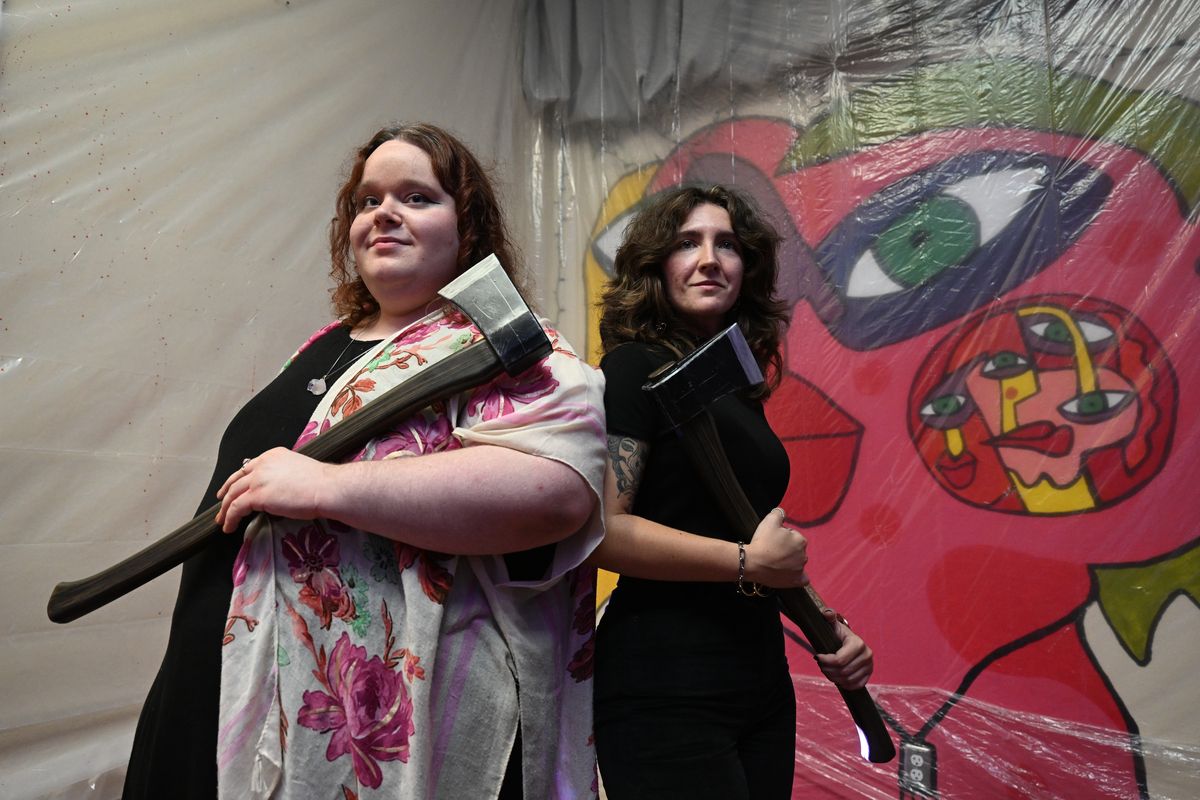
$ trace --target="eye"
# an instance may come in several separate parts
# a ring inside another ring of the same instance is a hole
[[[718,241],[718,248],[725,249],[735,252],[740,252],[740,243],[735,239],[729,239],[725,240]]]
[[[1065,419],[1080,424],[1097,424],[1111,419],[1133,402],[1135,395],[1127,391],[1100,390],[1081,394],[1061,404],[1058,409]]]
[[[640,205],[632,208],[617,217],[608,224],[594,240],[592,246],[592,254],[603,271],[608,275],[612,276],[616,253],[623,239],[626,228],[639,209]]]
[[[376,197],[372,195],[365,195],[367,196],[360,197],[357,202],[357,207],[360,211],[366,209],[377,207],[380,203],[380,200]]]
[[[1071,344],[1072,336],[1069,328],[1061,319],[1046,322],[1034,323],[1028,326],[1028,330],[1040,338],[1050,342],[1061,344]]]
[[[1073,355],[1076,343],[1070,326],[1062,319],[1056,316],[1047,314],[1033,314],[1022,322],[1029,345],[1039,351],[1066,356]],[[1095,318],[1087,318],[1073,315],[1073,320],[1089,352],[1097,352],[1106,348],[1115,340],[1115,331],[1107,325]]]
[[[998,380],[1017,376],[1029,370],[1029,363],[1027,359],[1016,353],[1009,351],[1004,351],[993,356],[984,363],[980,370],[980,374],[985,377]]]
[[[404,197],[404,201],[409,204],[426,204],[432,201],[426,196],[427,195],[417,192],[413,192]]]
[[[846,293],[851,298],[877,297],[903,291],[929,282],[945,271],[965,264],[976,251],[999,235],[1028,203],[1031,195],[1040,189],[1045,168],[1030,168],[1006,170],[967,178],[922,201],[894,221],[877,236],[874,243],[850,269]]]
[[[970,415],[974,407],[969,397],[965,394],[951,393],[937,396],[928,401],[918,412],[926,425],[943,431],[961,426]]]
[[[1035,335],[1050,342],[1065,344],[1069,344],[1073,341],[1067,324],[1060,320],[1034,322],[1028,326],[1028,330]],[[1115,333],[1111,328],[1099,323],[1082,320],[1076,320],[1077,326],[1086,342],[1090,345],[1105,343],[1113,339]]]
[[[963,154],[903,175],[865,197],[843,217],[816,248],[816,262],[841,306],[826,324],[840,343],[856,350],[870,350],[902,341],[955,320],[1021,286],[1061,257],[1087,229],[1112,192],[1113,180],[1093,166],[1044,153],[992,151]]]
[[[695,248],[697,245],[693,240],[684,238],[677,241],[675,245],[675,250],[689,250]]]

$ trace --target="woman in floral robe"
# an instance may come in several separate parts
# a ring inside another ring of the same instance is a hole
[[[280,446],[248,460],[223,483],[218,519],[230,533],[252,517],[236,560],[222,648],[216,766],[221,798],[571,798],[595,795],[590,706],[594,594],[592,573],[577,569],[603,535],[597,500],[604,470],[602,378],[550,330],[553,352],[517,378],[505,376],[427,408],[371,442],[345,464],[321,464]],[[440,287],[491,251],[508,270],[514,262],[487,176],[462,144],[433,125],[412,125],[381,130],[362,148],[339,198],[330,236],[341,321],[316,333],[294,358],[349,328],[350,343],[373,342],[335,382],[332,368],[309,381],[309,392],[322,395],[296,446],[352,414],[384,392],[482,337],[477,328],[435,294]]]

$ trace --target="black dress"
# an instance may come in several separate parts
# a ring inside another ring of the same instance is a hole
[[[666,582],[622,577],[599,624],[595,653],[595,729],[600,770],[610,800],[633,798],[789,798],[794,767],[795,699],[786,660],[778,606],[772,598],[744,597],[732,582]],[[691,533],[733,541],[738,538],[691,464],[679,438],[668,426],[650,396],[640,389],[651,372],[671,358],[666,351],[634,342],[614,349],[600,363],[606,379],[605,402],[609,435],[633,437],[649,444],[649,454],[631,513]],[[786,452],[768,424],[760,401],[729,395],[711,408],[723,444],[748,499],[762,517],[782,500],[790,474]]]
[[[165,656],[142,710],[137,727],[123,792],[124,799],[214,800],[217,792],[216,752],[222,640],[232,592],[232,569],[248,520],[235,533],[222,537],[184,563]],[[246,460],[276,446],[292,447],[322,398],[305,390],[308,382],[337,366],[325,379],[329,384],[375,342],[352,340],[344,325],[320,337],[236,414],[223,435],[214,472],[197,512],[215,503],[217,489]]]

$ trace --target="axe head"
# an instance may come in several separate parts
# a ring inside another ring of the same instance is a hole
[[[765,379],[740,329],[734,324],[719,333],[677,363],[654,375],[642,388],[653,395],[673,427],[677,428],[702,412],[725,395],[760,384]]]
[[[522,372],[551,352],[552,346],[540,324],[494,255],[489,255],[441,288],[437,294],[453,303],[466,314],[482,333],[508,374],[514,376]]]

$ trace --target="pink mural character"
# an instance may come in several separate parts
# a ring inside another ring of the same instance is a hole
[[[915,444],[935,480],[966,502],[999,511],[1060,514],[1084,512],[1119,500],[1151,479],[1163,463],[1175,416],[1174,376],[1168,370],[1159,344],[1131,314],[1102,301],[1076,296],[1060,295],[1025,299],[989,308],[970,320],[939,344],[919,371],[909,401],[909,422]]]
[[[784,383],[766,409],[792,457],[793,477],[784,505],[792,521],[809,527],[813,581],[877,650],[875,693],[901,747],[901,770],[831,765],[817,756],[845,738],[838,697],[805,688],[800,700],[821,712],[799,729],[797,796],[813,796],[831,770],[903,796],[990,797],[1167,797],[1194,793],[1196,695],[1189,686],[1200,619],[1199,462],[1185,453],[1200,445],[1200,362],[1193,356],[1200,327],[1200,240],[1194,220],[1200,195],[1200,165],[1178,141],[1200,129],[1200,109],[1168,95],[1143,96],[1086,78],[1056,73],[1047,92],[1045,67],[989,64],[922,67],[865,88],[800,129],[783,120],[739,119],[697,131],[656,168],[645,193],[683,182],[733,183],[752,194],[784,235],[780,292],[792,302]],[[792,663],[803,674],[806,654],[797,640]],[[963,93],[976,85],[991,102]]]

